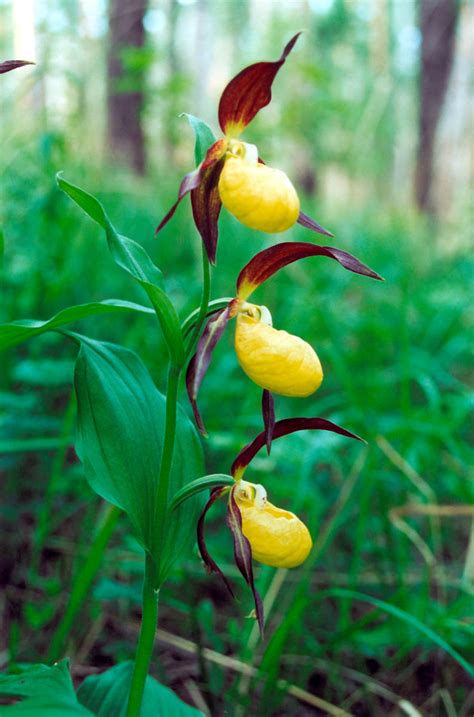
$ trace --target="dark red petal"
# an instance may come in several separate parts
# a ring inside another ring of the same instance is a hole
[[[174,214],[180,202],[187,193],[199,187],[202,178],[199,167],[184,177],[180,185],[178,193],[178,198],[171,208],[159,224],[155,231],[155,236],[167,224]]]
[[[271,102],[271,86],[278,71],[291,51],[301,33],[297,33],[286,46],[279,60],[274,62],[260,62],[245,68],[228,83],[221,96],[218,113],[220,127],[224,133],[237,136],[246,127],[259,111]]]
[[[191,192],[191,199],[194,221],[205,246],[209,260],[213,264],[215,264],[218,238],[218,220],[222,204],[220,198],[218,187],[219,177],[224,165],[225,160],[221,159],[202,171],[202,179],[200,185]]]
[[[232,312],[234,305],[234,299],[226,308],[213,315],[209,320],[198,342],[196,352],[189,364],[186,375],[186,384],[188,395],[195,417],[199,430],[204,434],[206,433],[204,425],[198,409],[196,401],[199,388],[205,375],[211,359],[212,353],[217,343],[221,337],[229,320],[232,316]]]
[[[325,229],[320,225],[308,216],[302,212],[300,212],[298,217],[297,222],[301,225],[320,234],[331,237],[335,236],[332,233]]]
[[[206,515],[208,511],[217,499],[220,498],[227,488],[217,488],[212,491],[210,497],[205,506],[199,518],[197,526],[197,541],[200,554],[209,573],[214,572],[220,575],[233,598],[234,596],[235,598],[231,585],[224,574],[210,555],[205,542],[204,531],[204,524]]]
[[[178,193],[178,198],[171,208],[162,220],[155,231],[155,235],[167,224],[174,214],[178,205],[187,193],[197,189],[207,174],[206,170],[209,170],[217,162],[222,158],[225,153],[227,146],[227,141],[222,139],[217,141],[211,146],[207,152],[204,160],[200,166],[184,177],[180,185]]]
[[[273,396],[270,391],[264,389],[262,396],[262,413],[264,425],[265,440],[268,456],[270,454],[275,424],[275,413]]]
[[[224,138],[216,141],[208,150],[202,163],[201,168],[202,170],[206,170],[223,157],[227,149],[228,145],[228,141]]]
[[[6,73],[18,68],[28,65],[36,64],[30,61],[16,60],[7,60],[0,63],[0,74]]]
[[[252,559],[252,552],[250,543],[242,531],[242,519],[240,510],[235,500],[234,494],[235,486],[230,493],[226,522],[230,529],[233,537],[235,562],[239,570],[250,587],[254,597],[256,614],[261,635],[263,638],[264,620],[264,610],[261,598],[255,587],[253,574]]]
[[[313,256],[325,256],[336,260],[345,268],[355,273],[361,274],[379,280],[383,280],[381,276],[347,252],[336,248],[316,245],[306,242],[282,242],[262,251],[255,255],[239,274],[237,281],[237,291],[240,299],[247,299],[254,290],[277,271],[297,260]]]
[[[273,440],[291,433],[303,430],[324,430],[334,432],[340,435],[365,442],[362,438],[330,421],[319,417],[313,418],[300,418],[284,419],[275,423],[273,434]],[[244,447],[237,456],[232,465],[231,474],[235,476],[243,471],[257,453],[266,443],[266,431],[263,431],[257,435],[255,439]]]

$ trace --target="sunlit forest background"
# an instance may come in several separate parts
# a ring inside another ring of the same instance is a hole
[[[472,370],[472,249],[474,5],[456,0],[106,0],[0,0],[0,58],[33,60],[35,65],[0,76],[0,322],[48,318],[65,306],[115,297],[144,303],[144,297],[111,262],[103,236],[56,187],[56,172],[99,197],[118,230],[144,245],[164,275],[182,317],[198,305],[200,294],[200,242],[187,200],[157,238],[154,230],[175,199],[180,178],[194,166],[193,135],[183,112],[203,118],[218,135],[217,104],[224,86],[242,67],[260,60],[275,60],[295,31],[303,34],[273,86],[273,100],[244,133],[270,165],[283,169],[297,186],[303,209],[336,235],[329,242],[356,255],[386,278],[383,284],[355,276],[321,258],[290,266],[260,289],[254,300],[271,306],[275,324],[305,338],[315,347],[326,371],[322,389],[308,399],[277,399],[277,416],[324,416],[365,437],[366,448],[332,435],[302,433],[277,441],[269,458],[262,452],[252,465],[250,480],[264,483],[272,501],[303,516],[316,544],[307,564],[291,571],[256,566],[257,583],[269,615],[263,642],[248,616],[252,602],[232,561],[231,541],[218,506],[211,514],[207,534],[216,559],[237,586],[240,602],[232,602],[216,576],[207,576],[196,551],[177,569],[163,591],[154,675],[207,715],[472,716],[474,699],[464,670],[443,648],[446,643],[469,660],[474,653],[474,552],[472,454],[468,444]],[[103,506],[86,482],[74,448],[75,404],[71,381],[76,350],[57,334],[48,334],[0,355],[0,585],[0,667],[42,660]],[[77,683],[85,676],[133,656],[140,615],[142,556],[124,518],[114,535],[93,591],[72,634],[67,651]],[[259,392],[237,365],[230,331],[217,350],[200,396],[209,436],[205,441],[207,473],[228,472],[234,456],[260,429]],[[123,344],[140,353],[160,389],[165,381],[166,348],[152,319],[132,316],[90,318],[77,326],[87,335]],[[237,274],[254,253],[277,239],[248,230],[223,210],[212,296],[233,296]],[[296,227],[284,239],[314,241],[303,227]]]

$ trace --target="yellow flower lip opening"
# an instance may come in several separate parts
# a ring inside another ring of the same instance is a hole
[[[258,163],[258,150],[256,145],[240,141],[240,140],[228,138],[227,153],[227,159],[231,158],[244,160],[252,164]]]
[[[226,161],[219,178],[218,191],[223,205],[242,223],[250,228],[270,233],[284,232],[296,223],[300,210],[300,202],[295,189],[286,174],[282,171],[258,162],[258,151],[255,146],[230,138]]]
[[[250,379],[263,388],[279,395],[298,397],[306,397],[315,392],[322,383],[323,373],[320,361],[313,348],[304,340],[285,331],[274,329],[271,322],[271,315],[267,308],[243,303],[238,315],[235,336],[235,350],[241,367]]]
[[[312,541],[309,531],[302,521],[294,514],[278,507],[267,501],[266,492],[263,486],[249,483],[242,480],[237,482],[235,493],[235,498],[242,517],[242,532],[249,541],[252,549],[252,557],[260,563],[274,567],[289,568],[296,567],[305,561],[312,547]]]

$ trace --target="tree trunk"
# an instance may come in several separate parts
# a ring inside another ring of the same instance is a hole
[[[167,35],[166,52],[167,80],[166,91],[163,92],[161,105],[162,111],[162,122],[164,143],[164,148],[166,163],[172,167],[175,163],[175,149],[178,144],[182,130],[182,120],[178,120],[178,115],[184,110],[181,101],[182,94],[179,89],[180,85],[180,58],[177,48],[177,33],[180,10],[180,6],[177,0],[168,0],[167,7]]]
[[[436,131],[446,93],[454,55],[455,35],[459,6],[458,0],[420,0],[419,22],[422,36],[419,93],[419,136],[416,175],[416,201],[422,211],[434,214],[435,210],[432,194],[434,154]]]
[[[109,0],[109,32],[107,97],[108,119],[108,146],[113,157],[126,162],[135,172],[141,175],[145,173],[145,156],[144,135],[141,122],[141,115],[144,99],[144,66],[141,61],[127,62],[126,51],[143,48],[145,39],[143,22],[148,0]],[[129,60],[133,58],[129,54]]]

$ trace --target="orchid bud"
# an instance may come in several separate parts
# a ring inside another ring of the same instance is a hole
[[[270,233],[283,232],[295,224],[300,213],[300,203],[295,189],[285,173],[258,162],[258,156],[255,146],[240,142],[232,141],[227,159],[220,175],[218,187],[219,195],[223,205],[242,223],[250,228]]]
[[[251,546],[253,558],[263,564],[274,567],[289,568],[296,567],[305,561],[312,547],[312,542],[310,534],[306,526],[295,514],[277,507],[266,500],[262,500],[262,487],[242,481],[245,485],[241,490],[238,482],[234,494],[242,519],[242,532],[249,541]]]
[[[285,396],[304,397],[316,391],[322,382],[323,372],[318,356],[310,345],[302,339],[285,331],[274,329],[267,317],[271,315],[265,307],[257,307],[244,303],[242,311],[238,314],[235,338],[235,350],[241,367],[251,380],[268,391]]]

